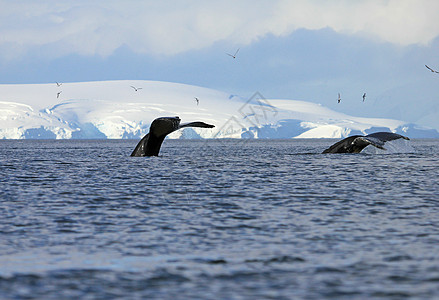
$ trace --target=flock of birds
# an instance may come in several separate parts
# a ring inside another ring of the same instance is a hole
[[[340,103],[341,101],[341,96],[339,92],[338,95],[337,103]],[[366,93],[363,93],[362,100],[364,103],[366,98]]]
[[[424,66],[433,73],[438,73],[439,75],[439,71],[437,71],[431,68],[427,65]],[[340,103],[341,101],[341,96],[339,92],[338,95],[337,103]],[[365,102],[366,97],[366,93],[364,93],[362,97],[363,102]]]
[[[238,53],[240,49],[239,47],[234,53],[234,54],[227,53],[225,54],[235,59],[236,59]],[[439,75],[439,71],[437,71],[431,68],[427,65],[424,66],[433,73],[438,73]],[[143,88],[141,87],[129,86],[136,92],[137,92]],[[338,93],[337,103],[341,103],[342,98],[340,93]],[[195,97],[194,96],[197,107],[198,106],[200,102],[199,98]],[[365,102],[366,98],[366,93],[363,93],[362,97],[362,101]],[[59,91],[58,93],[57,91],[56,97],[59,98],[62,92],[63,91]],[[57,87],[61,87],[62,83],[56,82]]]
[[[180,119],[177,117],[163,117],[154,120],[150,127],[150,132],[144,137],[140,141],[130,156],[157,156],[160,150],[161,145],[166,135],[172,132],[185,127],[190,127],[213,128],[213,125],[198,121],[184,124],[180,124]],[[365,136],[354,136],[346,138],[340,141],[323,151],[323,153],[358,153],[368,145],[372,145],[378,148],[383,149],[384,142],[402,138],[408,140],[409,138],[397,134],[385,132],[378,132]],[[235,60],[240,49],[238,48],[233,54],[227,53],[226,54]],[[142,87],[131,86],[135,93],[142,89]],[[432,72],[439,74],[439,72],[426,65],[424,66]],[[194,97],[197,106],[199,105],[200,101],[199,97]],[[366,93],[363,93],[362,100],[364,103],[366,99]],[[341,95],[339,92],[337,102],[341,103]],[[58,91],[56,96],[58,99],[63,91]],[[63,83],[56,82],[57,87],[60,88]]]
[[[225,54],[235,59],[236,59],[238,53],[240,49],[241,48],[238,48],[233,55],[229,53],[227,53]],[[130,87],[136,92],[137,92],[143,88],[141,87],[136,87],[131,85]],[[195,99],[196,105],[198,106],[200,102],[200,99],[198,97],[194,97]],[[60,96],[62,92],[63,91],[58,91],[56,95],[57,100]],[[62,83],[56,82],[57,87],[60,88],[62,85]]]
[[[59,98],[59,97],[62,92],[63,91],[59,91],[59,93],[58,91],[56,97]],[[60,83],[56,82],[57,87],[61,87],[62,83]]]
[[[175,131],[185,127],[191,127],[212,128],[216,126],[199,121],[182,124],[180,124],[180,117],[160,117],[152,121],[150,128],[149,133],[141,139],[131,154],[131,156],[158,156],[162,143],[167,135]],[[348,137],[337,142],[322,152],[323,154],[328,153],[360,153],[363,149],[369,145],[385,150],[384,146],[385,142],[400,139],[410,140],[409,138],[392,132],[377,132],[365,136],[357,135]],[[239,47],[234,54],[225,53],[235,59],[239,49]],[[425,65],[431,72],[438,73],[439,72]],[[366,93],[363,93],[362,97],[363,103],[366,98]],[[338,92],[338,103],[341,103],[341,96]],[[198,106],[199,100],[196,96],[195,99]],[[137,91],[138,89],[132,86]]]

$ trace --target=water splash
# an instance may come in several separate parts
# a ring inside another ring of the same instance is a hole
[[[383,150],[378,148],[371,145],[367,146],[362,152],[362,153],[371,154],[385,154],[406,153],[414,153],[416,152],[410,140],[399,139],[397,140],[389,141],[385,143],[384,148],[387,150]]]

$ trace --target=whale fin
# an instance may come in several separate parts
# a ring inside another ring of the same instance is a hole
[[[342,140],[337,142],[331,146],[327,149],[322,152],[323,154],[328,153],[350,153],[349,147],[353,144],[353,141],[357,138],[362,136],[356,135],[354,136],[348,137]]]
[[[377,132],[368,135],[365,137],[371,137],[376,138],[384,142],[389,141],[390,141],[402,138],[406,140],[411,140],[407,137],[399,134],[388,132]]]
[[[178,129],[188,127],[193,127],[208,128],[212,128],[216,126],[212,125],[203,122],[197,121],[193,122],[192,122],[181,124],[178,128]]]
[[[385,150],[387,150],[383,147],[385,142],[377,138],[366,136],[364,137],[358,137],[352,142],[359,146],[361,143],[361,146],[364,146],[360,151],[366,146],[369,145],[371,145],[380,149]],[[366,145],[363,144],[366,143]]]
[[[360,140],[378,148],[383,150],[387,150],[384,147],[385,142],[394,140],[399,139],[401,138],[406,140],[410,140],[409,138],[395,133],[387,132],[376,132],[363,137],[359,137],[355,140]]]
[[[149,138],[150,134],[148,133],[149,134],[145,135],[137,145],[133,151],[130,156],[145,156],[147,145]]]

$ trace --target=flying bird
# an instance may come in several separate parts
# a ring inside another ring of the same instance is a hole
[[[62,92],[63,91],[61,91],[57,93],[57,98],[59,98],[59,97]]]
[[[55,82],[57,83],[55,84],[59,87],[63,84],[61,83]]]
[[[432,72],[435,73],[439,73],[438,71],[434,70],[428,66],[426,65],[424,66]]]
[[[131,156],[158,156],[161,146],[166,136],[171,133],[182,128],[189,127],[212,128],[216,126],[208,124],[199,121],[182,124],[180,124],[181,119],[177,116],[178,117],[161,117],[156,119],[152,122],[150,126],[149,133],[141,139],[131,154]]]
[[[340,93],[338,93],[338,103],[340,103],[341,99]]]
[[[198,106],[199,104],[199,100],[196,96],[195,99],[196,102]]]
[[[365,101],[366,97],[366,93],[364,93],[362,97],[363,99],[363,103]]]
[[[230,56],[234,59],[236,58],[236,56],[240,49],[238,48],[235,53],[234,55],[227,53],[226,54]]]
[[[136,92],[141,89],[143,89],[141,87],[137,88],[133,86],[129,86],[132,87]]]

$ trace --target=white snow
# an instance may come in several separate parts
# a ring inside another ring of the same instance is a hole
[[[64,83],[59,87],[55,84],[32,84],[0,85],[0,139],[49,138],[65,139],[72,138],[140,138],[148,132],[151,121],[160,116],[179,116],[183,122],[200,121],[216,125],[214,129],[188,128],[172,133],[169,138],[341,138],[353,133],[364,133],[375,128],[384,129],[408,135],[415,132],[432,133],[405,122],[391,119],[355,117],[340,113],[315,103],[294,100],[266,99],[257,92],[253,98],[247,99],[210,89],[183,84],[154,81],[108,81],[73,83]],[[141,87],[137,92],[130,86]],[[194,97],[199,99],[198,105]]]

